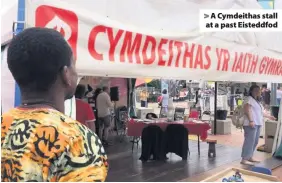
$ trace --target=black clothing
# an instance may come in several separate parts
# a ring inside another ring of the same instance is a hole
[[[197,90],[195,94],[195,98],[196,100],[195,105],[197,105],[199,96],[199,90]]]
[[[268,90],[266,90],[262,92],[262,96],[264,104],[269,105],[270,105],[271,97],[271,91],[267,89]]]
[[[149,115],[151,115],[152,118],[158,118],[158,116],[154,113],[150,113],[146,114],[146,119],[149,119]]]
[[[176,154],[181,157],[182,157],[183,160],[187,160],[187,158],[189,150],[188,131],[183,125],[176,124],[172,124],[168,126],[165,132],[166,146],[165,152],[167,153],[171,152]]]
[[[153,156],[153,160],[164,160],[166,159],[164,151],[164,147],[165,143],[164,133],[160,127],[155,125],[151,125],[143,129],[142,134],[142,153],[140,158],[139,159],[143,161],[148,161],[152,154]]]

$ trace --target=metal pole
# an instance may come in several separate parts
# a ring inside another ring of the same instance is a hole
[[[23,32],[24,27],[24,23],[23,23],[25,20],[25,0],[18,0],[18,9],[17,20],[18,18],[17,23],[18,21],[17,26],[17,28],[15,33],[13,34],[17,34],[21,32],[22,30]],[[15,99],[14,106],[16,107],[20,105],[21,101],[21,96],[20,89],[17,83],[16,82],[15,91]]]
[[[214,104],[214,126],[213,124],[214,129],[213,132],[214,130],[214,135],[218,134],[217,133],[217,100],[218,86],[217,82],[215,82],[215,89]]]
[[[230,114],[233,115],[234,109],[234,100],[235,86],[233,83],[231,86],[231,90],[230,94],[231,92],[230,101]]]
[[[271,106],[279,105],[277,103],[276,96],[277,98],[276,94],[277,90],[277,85],[278,87],[277,83],[271,83]]]
[[[147,82],[145,80],[145,85],[146,95],[148,92]],[[147,109],[148,105],[148,97],[146,97],[146,104],[145,106]]]

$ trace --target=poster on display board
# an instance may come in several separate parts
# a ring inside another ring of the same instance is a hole
[[[193,8],[184,11],[183,7],[187,7],[193,2],[182,2],[172,7],[170,12],[165,17],[164,21],[154,22],[154,26],[150,20],[158,19],[161,14],[171,2],[166,0],[157,6],[156,2],[144,0],[137,1],[141,5],[140,9],[146,8],[146,15],[140,10],[136,10],[135,5],[126,0],[118,4],[114,1],[94,1],[96,6],[90,6],[88,1],[71,1],[63,0],[59,1],[51,0],[47,1],[39,0],[26,0],[26,7],[27,8],[26,19],[27,27],[42,27],[55,28],[63,34],[70,44],[75,55],[78,73],[83,75],[96,76],[142,78],[197,79],[220,81],[226,81],[230,80],[243,82],[250,81],[250,77],[255,82],[265,82],[270,81],[277,82],[282,80],[282,56],[281,52],[271,51],[255,45],[240,44],[235,41],[228,41],[228,39],[220,39],[209,34],[203,34],[196,32],[198,24],[199,9],[208,4],[193,4]],[[177,27],[186,26],[179,21],[174,21],[178,18],[185,19],[185,17],[196,17],[187,23],[191,27],[185,32],[177,32],[170,30],[173,26]],[[114,4],[112,12],[107,5],[110,4]],[[125,18],[124,17],[133,10],[136,12]],[[143,20],[147,21],[148,26],[144,26]],[[173,14],[181,17],[170,16],[168,16]],[[211,4],[210,7],[219,8]],[[227,1],[222,5],[227,6]],[[127,22],[136,22],[134,24]]]

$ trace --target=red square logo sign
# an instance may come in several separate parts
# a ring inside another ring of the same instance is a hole
[[[35,26],[37,27],[41,27],[52,28],[56,30],[61,33],[68,42],[72,48],[75,59],[76,59],[77,51],[76,51],[78,35],[78,19],[76,14],[71,11],[57,8],[49,6],[43,5],[37,8],[35,15]]]

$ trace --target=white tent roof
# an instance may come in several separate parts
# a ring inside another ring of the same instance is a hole
[[[1,45],[5,44],[7,42],[12,38],[13,34],[12,30],[13,22],[16,22],[17,20],[18,2],[17,0],[1,0],[1,39]]]
[[[140,0],[136,1],[128,0],[105,0],[101,1],[97,0],[86,0],[82,1],[72,0],[26,0],[27,14],[27,27],[32,27],[36,25],[36,11],[39,6],[45,5],[63,9],[66,7],[78,17],[78,40],[75,48],[77,48],[77,69],[79,74],[93,76],[124,77],[139,77],[162,78],[185,79],[195,79],[224,81],[228,80],[241,81],[248,81],[251,74],[234,72],[229,71],[224,73],[216,71],[216,63],[212,62],[208,72],[204,72],[200,69],[190,69],[188,73],[186,68],[168,67],[161,67],[157,66],[157,58],[154,58],[154,64],[143,66],[139,66],[135,64],[115,62],[111,63],[107,53],[109,48],[109,42],[105,36],[101,36],[95,40],[95,49],[104,54],[103,61],[95,63],[88,49],[88,41],[91,30],[93,26],[101,25],[108,26],[116,31],[119,29],[141,34],[153,36],[158,42],[162,38],[169,40],[194,43],[198,45],[208,45],[212,47],[211,56],[211,60],[216,60],[215,48],[226,48],[231,54],[230,65],[235,62],[235,53],[250,53],[254,55],[258,55],[261,59],[265,57],[278,59],[282,60],[282,38],[273,32],[267,33],[256,33],[252,32],[244,33],[240,32],[216,33],[203,33],[199,32],[199,18],[201,9],[262,9],[256,0],[152,0]],[[281,81],[280,75],[266,74],[259,74],[259,67],[256,67],[256,71],[252,76],[254,82]],[[62,20],[59,21],[53,10],[53,14],[44,12],[53,19],[47,24],[40,22],[41,26],[50,26],[51,21],[53,27],[63,27],[64,32],[71,32],[71,28]],[[119,57],[119,50],[124,39],[124,34],[113,54]],[[60,24],[59,26],[54,26],[53,23]],[[149,53],[148,48],[146,53]]]
[[[152,32],[152,30],[159,32],[160,29],[165,35],[181,35],[185,36],[190,35],[192,37],[199,37],[199,39],[205,39],[208,37],[218,38],[223,40],[251,46],[256,46],[265,49],[277,52],[282,53],[282,38],[281,33],[275,32],[270,32],[254,33],[250,32],[244,33],[240,32],[212,33],[203,34],[198,32],[199,28],[198,20],[199,18],[194,15],[199,15],[199,9],[262,9],[261,5],[255,0],[146,0],[138,1],[124,0],[120,1],[112,0],[97,1],[89,0],[85,0],[79,4],[77,0],[68,0],[67,2],[74,5],[78,8],[87,10],[91,6],[92,11],[102,16],[106,16],[113,20],[137,27],[142,27],[146,30]],[[279,6],[278,1],[275,6]],[[174,21],[169,21],[173,19]]]
[[[261,7],[256,0],[185,0],[163,1],[158,0],[154,1],[150,0],[137,2],[128,0],[123,0],[123,3],[119,3],[115,1],[108,0],[102,1],[98,1],[84,0],[88,3],[79,3],[79,6],[92,6],[94,11],[102,15],[107,15],[116,20],[121,22],[125,21],[130,24],[145,27],[148,29],[164,29],[165,32],[174,32],[175,34],[180,33],[190,32],[198,28],[198,24],[191,24],[191,22],[184,24],[182,24],[171,22],[171,26],[164,26],[166,23],[166,16],[171,20],[171,15],[179,20],[188,20],[192,17],[188,17],[186,12],[188,9],[194,15],[194,11],[198,11],[198,9],[192,8],[201,4],[202,8],[229,9],[234,9],[238,8],[242,9],[261,9]],[[209,33],[210,36],[222,39],[227,41],[231,41],[242,44],[253,45],[269,50],[282,53],[282,37],[280,32],[273,32],[269,33],[265,32],[259,33],[224,33]],[[17,16],[18,0],[1,0],[2,5],[1,8],[1,45],[12,38],[12,28],[13,22],[17,20]],[[135,18],[131,18],[133,14],[139,13],[144,14],[141,12],[146,12],[146,16],[145,16],[137,22]],[[275,1],[275,9],[282,8],[282,1]],[[121,8],[125,10],[117,16],[112,17],[111,14],[116,14],[116,10]],[[134,6],[138,5],[138,9],[128,9],[130,5]],[[76,0],[69,0],[69,3],[76,3]],[[147,9],[152,10],[155,6],[155,11],[148,12]],[[150,16],[150,14],[159,14],[159,16]],[[181,3],[182,9],[178,8]],[[159,6],[163,7],[161,12]],[[148,25],[148,21],[152,23]],[[185,14],[180,13],[185,11]],[[109,6],[110,3],[113,6]],[[151,18],[155,18],[155,20]]]

